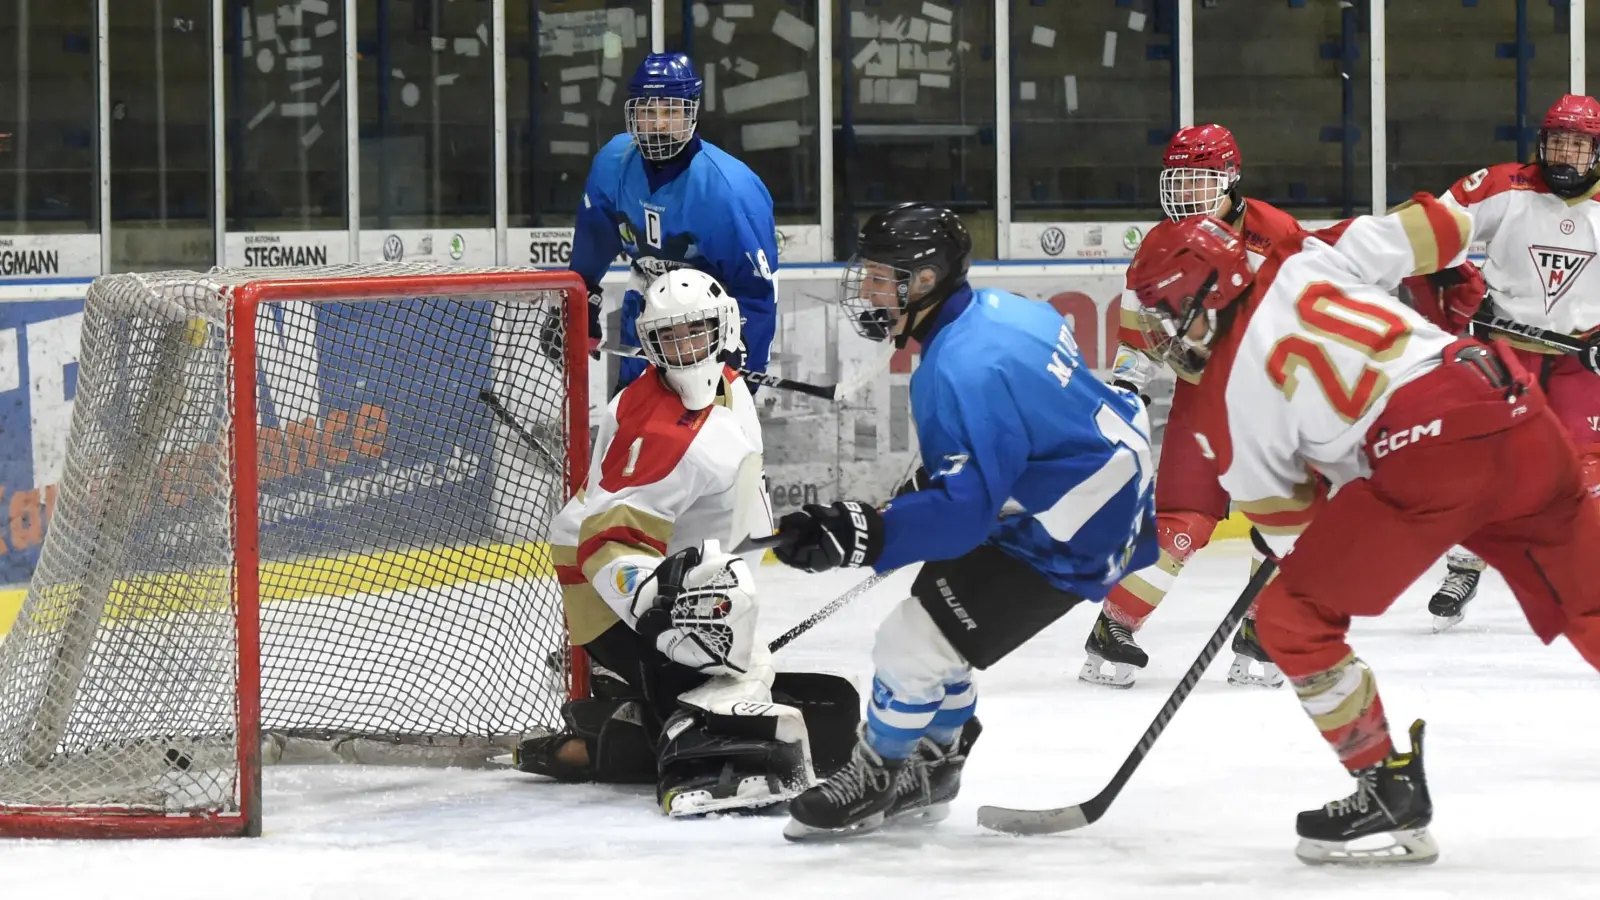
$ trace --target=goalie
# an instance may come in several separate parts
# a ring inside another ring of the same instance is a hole
[[[851,683],[836,676],[796,673],[775,676],[768,650],[754,639],[758,609],[749,560],[721,551],[751,533],[772,530],[761,480],[762,438],[751,394],[722,359],[740,344],[738,302],[711,275],[685,268],[657,278],[645,293],[636,326],[650,369],[611,400],[599,432],[584,491],[565,506],[551,525],[550,542],[562,591],[570,638],[605,672],[596,674],[593,696],[563,706],[564,730],[523,740],[514,756],[518,769],[568,782],[655,783],[662,810],[673,817],[767,806],[788,801],[849,755],[859,717],[859,699]]]

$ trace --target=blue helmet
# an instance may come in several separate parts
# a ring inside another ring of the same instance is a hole
[[[704,82],[697,74],[689,57],[681,53],[650,53],[636,70],[629,87],[630,95],[625,105],[626,127],[645,160],[664,161],[674,157],[686,147],[694,135]]]

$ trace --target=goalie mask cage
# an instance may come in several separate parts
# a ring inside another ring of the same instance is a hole
[[[262,763],[303,754],[350,761],[481,763],[525,732],[559,725],[561,700],[585,693],[581,659],[569,667],[560,592],[545,539],[546,523],[582,482],[588,446],[587,291],[572,273],[388,265],[117,275],[96,280],[86,301],[76,399],[64,469],[41,557],[19,617],[0,643],[0,836],[183,836],[260,834]]]

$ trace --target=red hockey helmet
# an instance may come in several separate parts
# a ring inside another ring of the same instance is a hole
[[[1217,314],[1238,299],[1253,279],[1243,241],[1216,218],[1207,216],[1162,222],[1152,229],[1142,242],[1127,272],[1126,286],[1140,301],[1139,322],[1148,346],[1176,368],[1196,375],[1202,370],[1218,331]]]
[[[1215,123],[1183,127],[1172,138],[1163,156],[1163,168],[1159,180],[1160,203],[1168,219],[1179,220],[1191,217],[1217,215],[1224,199],[1233,194],[1240,176],[1241,157],[1237,143],[1229,130]]]
[[[1538,138],[1537,161],[1546,184],[1559,196],[1570,198],[1583,195],[1600,177],[1600,103],[1590,96],[1566,94],[1547,110]]]

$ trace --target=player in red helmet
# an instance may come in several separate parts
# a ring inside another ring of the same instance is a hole
[[[1430,863],[1438,851],[1427,831],[1433,813],[1422,766],[1422,722],[1412,725],[1410,752],[1396,752],[1373,674],[1346,641],[1352,617],[1380,615],[1451,544],[1461,542],[1481,553],[1505,575],[1536,634],[1547,643],[1563,633],[1590,664],[1600,669],[1600,582],[1590,576],[1592,548],[1600,545],[1600,507],[1585,497],[1572,444],[1535,381],[1504,343],[1454,336],[1391,296],[1404,277],[1460,264],[1472,229],[1469,215],[1424,193],[1388,216],[1365,216],[1285,242],[1253,276],[1243,243],[1215,218],[1161,224],[1145,239],[1126,276],[1151,349],[1177,365],[1205,372],[1192,400],[1193,440],[1216,464],[1222,486],[1257,527],[1281,568],[1259,595],[1258,637],[1357,784],[1353,796],[1298,815],[1299,856],[1309,863]],[[1360,847],[1386,834],[1389,847]],[[1168,428],[1168,448],[1186,440]]]
[[[1537,376],[1553,411],[1567,428],[1579,450],[1585,483],[1592,494],[1600,495],[1600,321],[1600,274],[1591,262],[1600,248],[1600,203],[1596,197],[1600,171],[1600,103],[1591,97],[1567,94],[1549,108],[1539,133],[1535,163],[1505,163],[1480,170],[1455,183],[1443,200],[1473,215],[1473,242],[1486,244],[1485,276],[1490,287],[1487,306],[1493,316],[1511,319],[1522,325],[1587,339],[1590,351],[1570,355],[1539,342],[1507,336],[1526,368]],[[1439,632],[1461,621],[1465,607],[1475,594],[1485,562],[1458,547],[1447,556],[1448,575],[1428,604]]]
[[[1083,681],[1115,687],[1129,687],[1148,660],[1133,635],[1164,597],[1188,558],[1208,543],[1214,528],[1229,512],[1229,499],[1217,484],[1215,465],[1189,441],[1166,442],[1160,455],[1156,500],[1161,559],[1156,565],[1129,576],[1111,592],[1086,644],[1088,657],[1079,675]],[[1181,128],[1168,143],[1159,180],[1160,205],[1170,221],[1213,215],[1241,239],[1251,268],[1259,266],[1277,243],[1301,231],[1294,217],[1262,201],[1245,198],[1240,191],[1241,153],[1231,132],[1218,124],[1204,124]],[[1137,327],[1137,301],[1125,292],[1122,304],[1121,346],[1114,367],[1113,382],[1142,393],[1157,367],[1146,360],[1150,351]],[[1254,639],[1254,619],[1247,619],[1233,642],[1236,658],[1229,677],[1233,684],[1281,685],[1282,679]],[[1174,364],[1177,375],[1167,433],[1180,433],[1186,430],[1197,373]]]

